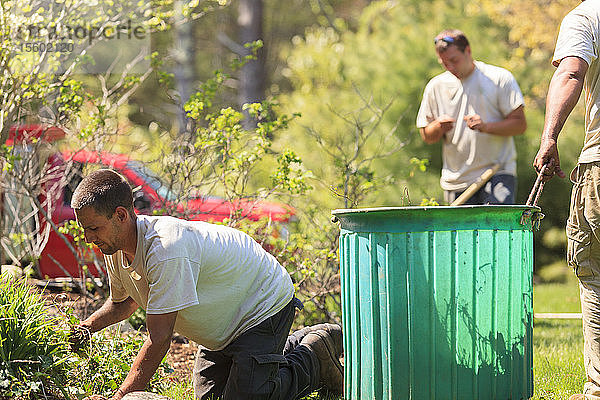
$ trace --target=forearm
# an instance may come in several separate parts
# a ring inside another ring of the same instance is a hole
[[[570,70],[561,68],[562,62],[552,78],[550,83],[547,97],[545,121],[541,137],[542,141],[548,140],[556,142],[566,120],[577,103],[583,87],[584,76]]]
[[[485,123],[481,121],[480,125],[476,125],[480,120],[478,115],[471,118],[467,117],[467,122],[472,128],[488,134],[507,137],[512,136],[520,135],[524,133],[527,127],[527,124],[523,104],[509,113],[503,120]]]
[[[147,321],[148,337],[134,361],[131,369],[118,391],[114,396],[112,400],[119,400],[123,395],[133,391],[144,390],[148,384],[163,358],[169,349],[175,323],[177,312],[165,314],[147,314]]]
[[[419,129],[422,139],[428,144],[432,144],[438,142],[443,136],[445,132],[441,128],[439,124],[432,122],[424,128]]]
[[[562,59],[551,80],[547,96],[545,122],[541,137],[540,147],[534,161],[534,166],[539,173],[545,166],[550,166],[549,171],[543,179],[547,180],[556,174],[560,177],[566,177],[561,169],[557,143],[558,137],[569,115],[575,106],[581,93],[588,65],[583,59],[576,57],[567,57]]]
[[[131,316],[138,306],[130,297],[122,302],[114,302],[110,299],[106,301],[102,307],[95,312],[88,318],[80,324],[88,328],[93,332],[96,332],[106,327],[124,320]]]
[[[523,134],[526,129],[526,121],[519,119],[514,119],[510,118],[495,122],[489,122],[484,124],[484,128],[481,130],[482,132],[498,136],[505,136],[503,137],[515,136]]]
[[[149,337],[145,342],[135,359],[131,368],[126,378],[121,385],[112,400],[119,400],[125,394],[135,391],[142,391],[146,388],[170,347],[170,342],[171,336],[170,336],[163,338],[159,341],[153,340]]]

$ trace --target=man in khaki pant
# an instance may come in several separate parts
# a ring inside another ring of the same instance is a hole
[[[565,173],[561,170],[557,146],[558,136],[568,116],[576,104],[583,88],[586,95],[585,141],[576,167],[571,175],[573,186],[569,218],[566,229],[568,241],[567,260],[579,279],[583,320],[584,346],[584,362],[588,380],[584,386],[583,394],[573,394],[569,400],[600,399],[600,189],[600,62],[597,58],[600,53],[600,0],[585,0],[567,15],[562,22],[552,62],[557,68],[550,83],[546,105],[546,117],[539,150],[533,164],[538,172],[546,165],[545,176],[546,181],[556,175],[564,179]]]

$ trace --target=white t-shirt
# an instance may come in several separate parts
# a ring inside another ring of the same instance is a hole
[[[159,314],[178,311],[174,330],[210,349],[220,350],[245,331],[259,324],[285,307],[293,298],[294,288],[290,276],[277,260],[248,235],[233,228],[196,221],[188,221],[166,216],[155,217],[138,215],[137,220],[137,244],[135,257],[130,266],[121,251],[105,257],[110,283],[110,296],[113,302],[121,302],[130,297],[149,314]]]
[[[444,190],[452,191],[465,189],[476,180],[483,172],[497,163],[502,164],[498,174],[516,175],[516,153],[513,138],[483,133],[469,129],[463,117],[472,114],[478,114],[484,122],[496,122],[501,120],[524,103],[521,91],[512,74],[503,68],[475,61],[475,70],[462,81],[447,71],[431,79],[426,87],[417,117],[417,128],[423,128],[439,117],[445,114],[455,119],[454,128],[445,134],[442,147],[443,165],[440,183]]]
[[[600,52],[600,0],[586,0],[570,12],[562,21],[553,59],[553,63],[556,67],[564,57],[575,56],[584,60],[589,65],[584,84],[585,96],[585,141],[579,159],[579,163],[586,163],[600,161],[600,74],[600,64],[597,59]]]

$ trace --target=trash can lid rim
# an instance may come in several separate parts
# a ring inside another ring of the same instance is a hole
[[[331,211],[333,215],[365,213],[408,210],[421,210],[425,211],[429,210],[460,209],[515,209],[524,210],[541,211],[541,208],[537,206],[519,205],[462,205],[460,206],[419,206],[397,207],[377,207],[371,208],[349,209],[337,209]]]

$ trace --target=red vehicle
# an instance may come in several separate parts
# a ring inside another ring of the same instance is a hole
[[[178,196],[140,162],[131,159],[125,155],[102,152],[76,151],[54,154],[49,157],[47,162],[54,171],[63,171],[50,180],[46,185],[52,185],[59,181],[61,186],[54,201],[55,206],[50,217],[56,226],[61,226],[67,221],[75,218],[70,202],[73,191],[82,178],[83,168],[92,165],[102,168],[110,168],[122,174],[129,182],[134,192],[134,207],[139,214],[152,214],[154,210],[166,209],[175,210],[177,215],[185,215],[187,219],[218,222],[231,217],[233,212],[238,212],[246,218],[253,220],[267,218],[281,224],[281,228],[285,231],[285,224],[294,216],[294,210],[286,205],[278,203],[243,199],[231,202],[218,197],[187,197],[183,203],[178,203]],[[56,232],[51,231],[46,245],[38,262],[40,275],[51,278],[71,276],[77,278],[80,274],[78,262],[66,243]],[[95,277],[99,273],[88,258],[88,268]],[[67,179],[64,175],[68,161],[74,165]],[[73,239],[69,237],[71,244]]]

